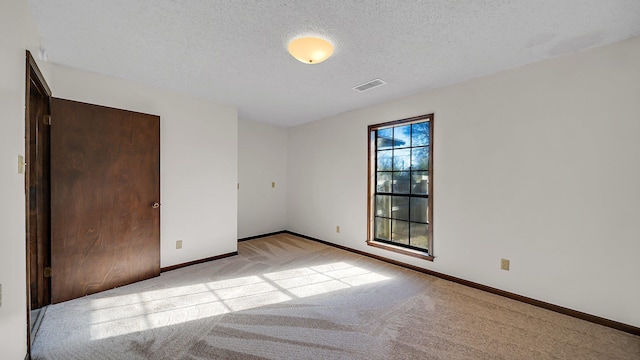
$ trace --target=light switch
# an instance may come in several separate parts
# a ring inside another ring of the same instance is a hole
[[[24,157],[22,155],[18,155],[18,174],[24,174],[25,165],[24,161]]]
[[[275,188],[275,182],[272,182],[272,188]]]

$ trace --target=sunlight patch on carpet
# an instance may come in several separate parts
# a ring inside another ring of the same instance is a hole
[[[257,275],[183,286],[91,300],[91,320],[90,331],[92,340],[96,340],[173,325],[220,315],[284,302],[299,298],[304,298],[382,281],[390,278],[371,271],[342,262],[300,268]]]

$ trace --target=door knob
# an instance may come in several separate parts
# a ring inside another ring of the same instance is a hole
[[[158,202],[154,202],[152,205],[152,208],[159,208],[160,204]]]

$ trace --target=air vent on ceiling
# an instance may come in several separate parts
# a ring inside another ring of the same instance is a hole
[[[373,80],[372,80],[357,86],[353,88],[355,90],[359,92],[363,92],[382,85],[386,84],[387,83],[380,79],[375,79]]]

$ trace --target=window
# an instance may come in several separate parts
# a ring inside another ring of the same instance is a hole
[[[433,211],[432,192],[432,177],[433,151],[432,147],[433,127],[433,114],[369,126],[369,204],[368,208],[369,216],[368,245],[374,246],[430,260],[433,260],[433,228],[432,215]]]

